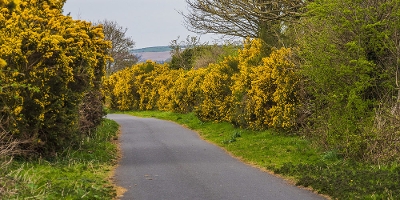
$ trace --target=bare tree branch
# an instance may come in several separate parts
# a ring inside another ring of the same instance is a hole
[[[202,34],[209,33],[213,33],[241,37],[251,37],[253,38],[260,37],[261,32],[266,31],[272,33],[281,31],[264,30],[266,29],[276,29],[280,30],[283,22],[292,22],[300,16],[301,10],[305,5],[306,1],[302,0],[186,0],[189,12],[186,14],[180,11],[180,14],[184,16],[184,22],[187,29],[193,32]]]
[[[104,20],[97,23],[103,25],[103,29],[105,40],[112,41],[112,48],[108,51],[114,61],[107,64],[106,69],[108,75],[114,72],[122,69],[126,67],[129,67],[138,62],[138,58],[133,54],[129,51],[135,46],[135,42],[131,38],[126,36],[127,28],[123,28],[123,27],[118,25],[115,21]]]

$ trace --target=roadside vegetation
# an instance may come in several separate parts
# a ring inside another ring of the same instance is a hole
[[[85,138],[81,141],[79,148],[68,147],[51,158],[33,158],[29,160],[17,156],[11,163],[2,163],[0,173],[0,199],[112,199],[116,197],[116,192],[115,187],[112,183],[112,176],[113,169],[117,162],[117,146],[116,142],[119,125],[112,120],[104,119],[100,125],[95,129],[92,135]]]
[[[24,1],[0,0],[0,165],[0,199],[112,199],[115,195],[115,190],[109,177],[116,158],[116,146],[111,142],[116,139],[117,123],[102,119],[105,115],[102,97],[102,80],[106,73],[106,64],[112,61],[108,54],[112,42],[105,40],[103,25],[93,25],[89,22],[74,19],[61,13],[65,1],[44,1],[30,0]]]
[[[90,143],[102,139],[99,145],[109,145],[103,141],[115,137],[115,124],[104,120],[104,102],[109,109],[121,111],[153,111],[144,114],[177,121],[201,132],[202,136],[225,148],[243,160],[279,174],[291,177],[298,185],[309,186],[321,193],[340,199],[399,199],[400,171],[400,0],[376,0],[372,1],[332,0],[306,1],[302,0],[216,1],[211,5],[207,0],[187,0],[189,14],[182,13],[188,29],[201,33],[216,33],[242,38],[243,44],[229,43],[218,45],[201,44],[195,37],[188,37],[184,46],[177,39],[171,42],[171,62],[161,64],[150,61],[139,63],[128,51],[135,44],[130,37],[124,38],[126,30],[115,23],[106,20],[97,25],[61,14],[65,0],[30,1],[0,0],[0,174],[0,194],[8,198],[107,198],[112,196],[113,190],[103,175],[113,161],[113,150]],[[95,132],[105,127],[104,123],[114,127],[106,133]],[[121,37],[122,47],[110,38],[115,36]],[[102,148],[111,153],[108,158]]]

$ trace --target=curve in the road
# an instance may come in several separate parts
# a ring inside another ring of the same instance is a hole
[[[315,200],[324,198],[307,190],[299,188],[289,184],[283,180],[274,176],[247,165],[230,156],[220,148],[199,138],[197,133],[172,122],[150,118],[141,118],[119,114],[110,114],[106,116],[120,124],[122,133],[120,137],[122,157],[115,173],[116,184],[128,189],[121,199],[132,200],[186,200],[270,200]]]

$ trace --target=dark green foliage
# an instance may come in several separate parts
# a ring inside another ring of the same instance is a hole
[[[185,49],[178,55],[172,55],[172,57],[170,63],[170,68],[173,69],[184,69],[188,70],[192,68],[191,67],[193,63],[193,57],[194,49]]]
[[[301,48],[299,54],[302,60],[302,72],[306,80],[308,93],[308,110],[311,114],[308,132],[319,141],[321,145],[329,149],[335,149],[344,156],[362,160],[371,160],[367,155],[367,150],[377,133],[373,130],[376,125],[376,109],[380,106],[389,107],[394,101],[388,101],[390,95],[396,95],[396,73],[398,66],[399,51],[398,40],[399,25],[398,11],[400,9],[398,1],[379,1],[322,0],[310,3],[308,7],[308,13],[303,19],[302,34],[298,39]]]
[[[199,38],[187,36],[186,40],[184,41],[179,41],[179,36],[177,40],[172,40],[170,44],[171,54],[172,57],[170,63],[170,68],[173,69],[181,69],[188,70],[192,68],[193,61],[195,57],[196,52],[200,44]]]
[[[232,143],[237,141],[236,138],[241,137],[241,133],[238,131],[235,132],[235,133],[231,135],[230,139],[224,140],[223,141],[224,144],[227,144]]]
[[[214,63],[220,62],[226,57],[230,55],[236,55],[238,50],[243,45],[232,43],[227,43],[223,45],[219,45],[215,44],[213,45],[209,45],[205,43],[201,44],[198,38],[194,37],[187,37],[186,41],[177,42],[179,40],[173,40],[170,45],[172,58],[169,64],[171,69],[182,69],[186,70],[203,68],[208,66],[209,64]]]
[[[281,168],[275,169],[275,173],[297,177],[298,180],[296,184],[307,187],[311,187],[320,193],[328,195],[336,199],[400,199],[400,187],[398,187],[400,183],[400,166],[381,168],[377,166],[374,167],[356,163],[339,162],[339,163],[328,164],[324,162],[319,163],[311,164],[301,164],[295,165],[291,163],[284,164]]]
[[[12,2],[8,3],[7,8],[10,10],[14,10],[16,7],[17,6],[15,2],[11,1]]]

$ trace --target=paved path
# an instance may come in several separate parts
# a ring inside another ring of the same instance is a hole
[[[139,118],[127,115],[111,114],[106,117],[120,123],[122,134],[120,139],[123,156],[116,171],[115,177],[117,184],[128,190],[121,199],[149,200],[228,200],[301,200],[324,199],[324,198],[306,190],[295,187],[274,176],[244,164],[228,155],[218,147],[206,142],[198,137],[197,133],[172,122],[149,118]]]

